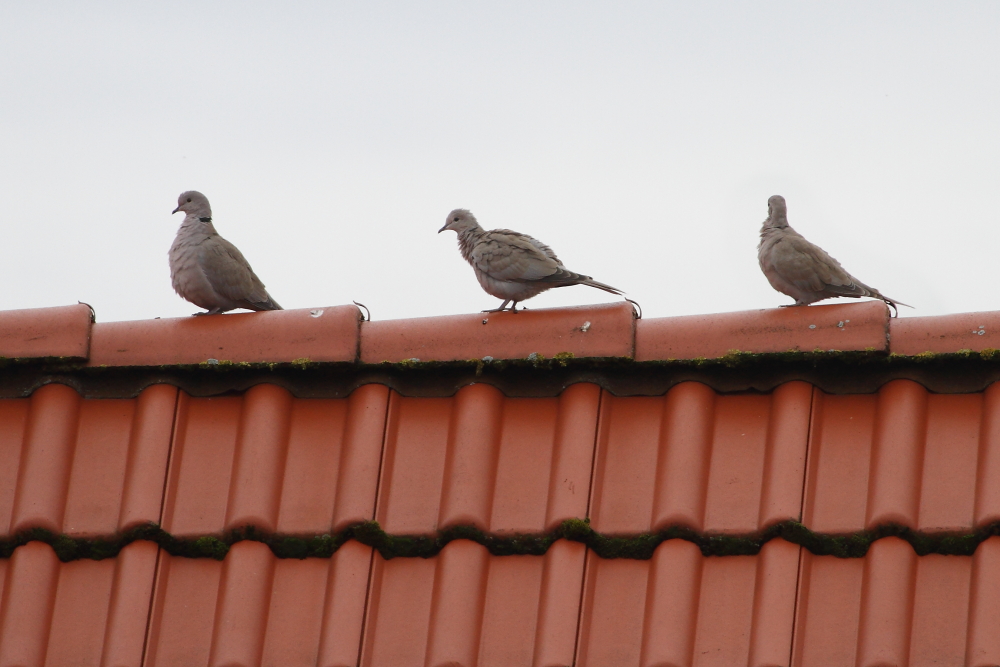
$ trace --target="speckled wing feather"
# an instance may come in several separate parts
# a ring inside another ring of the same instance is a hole
[[[873,296],[873,290],[860,282],[843,269],[839,262],[822,249],[808,241],[790,228],[785,228],[781,240],[774,245],[772,261],[776,271],[785,279],[803,290],[814,292],[828,292],[832,295],[855,296]]]
[[[264,286],[238,248],[220,236],[216,236],[201,245],[200,263],[213,288],[221,295],[236,302],[244,302],[263,309],[274,309],[278,306],[269,296]]]
[[[525,282],[544,280],[565,270],[552,250],[544,244],[529,236],[508,230],[493,230],[483,234],[472,250],[470,260],[474,267],[497,280]]]

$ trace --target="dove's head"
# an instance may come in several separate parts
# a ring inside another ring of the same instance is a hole
[[[779,195],[773,195],[768,200],[768,216],[771,226],[787,226],[787,212],[785,198]]]
[[[182,211],[189,215],[193,215],[197,217],[202,217],[211,218],[211,210],[209,202],[206,196],[199,192],[195,191],[186,191],[179,196],[178,201],[178,206],[172,213]]]
[[[479,227],[477,220],[470,211],[463,209],[457,209],[449,213],[445,223],[438,233],[447,230],[453,230],[460,234],[464,231],[477,228]]]

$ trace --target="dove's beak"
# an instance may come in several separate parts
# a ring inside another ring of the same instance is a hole
[[[438,230],[438,233],[440,233],[445,230],[448,229],[448,223],[446,223],[442,228]]]
[[[179,206],[173,210],[172,213],[173,214],[174,214],[179,211],[180,211],[180,206]]]

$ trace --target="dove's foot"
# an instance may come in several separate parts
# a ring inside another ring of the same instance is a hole
[[[484,310],[480,312],[484,313],[495,313],[502,312],[507,310],[507,306],[510,302],[509,298],[503,302],[498,308],[489,310]],[[517,302],[514,303],[510,310],[517,312],[514,308]]]
[[[205,312],[201,312],[193,313],[193,317],[194,316],[215,315],[224,312],[221,308],[214,308]]]

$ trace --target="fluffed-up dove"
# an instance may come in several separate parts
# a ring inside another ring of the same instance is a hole
[[[900,305],[912,307],[884,295],[877,290],[859,281],[846,271],[839,262],[819,247],[811,243],[789,226],[785,198],[775,194],[768,199],[768,217],[761,228],[758,258],[761,269],[774,289],[795,299],[794,306],[806,305],[832,297],[872,297],[880,299],[895,310]]]
[[[179,196],[177,208],[172,212],[184,211],[186,216],[178,231],[169,253],[169,261],[173,288],[183,298],[208,311],[197,315],[212,315],[239,308],[257,311],[283,309],[271,297],[242,254],[235,246],[219,235],[213,225],[211,209],[208,199],[198,191],[186,191]]]
[[[438,231],[453,230],[457,232],[459,249],[462,255],[471,265],[482,288],[489,294],[504,301],[498,308],[482,312],[498,312],[508,309],[516,313],[516,305],[551,288],[582,284],[593,287],[618,295],[624,294],[621,290],[594,280],[590,277],[567,270],[551,248],[528,235],[506,229],[483,230],[469,210],[457,209],[449,213],[445,225]]]

